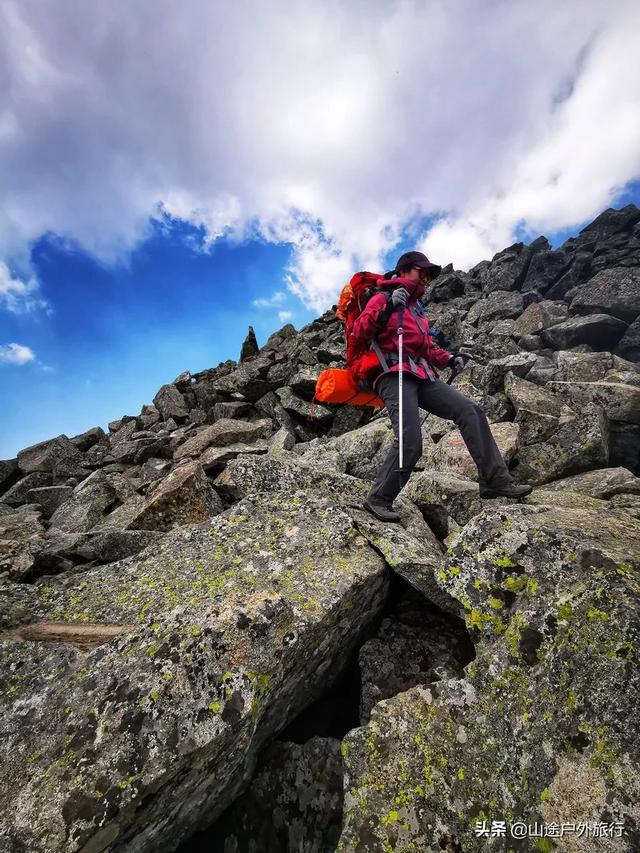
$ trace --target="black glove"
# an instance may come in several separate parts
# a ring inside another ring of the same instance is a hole
[[[472,360],[472,356],[467,353],[453,353],[447,365],[453,369],[456,375],[462,372],[468,361]]]
[[[407,289],[401,287],[394,290],[391,297],[391,301],[394,308],[402,307],[406,307],[409,295]]]

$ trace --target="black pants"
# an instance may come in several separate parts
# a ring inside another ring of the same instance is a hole
[[[376,390],[385,403],[394,430],[395,440],[378,472],[368,498],[376,503],[389,506],[409,478],[412,471],[422,455],[422,439],[419,408],[445,419],[454,421],[458,427],[469,452],[478,467],[479,482],[501,484],[513,480],[492,435],[486,415],[478,404],[441,380],[430,381],[420,379],[406,372],[403,376],[403,473],[399,475],[399,387],[398,372],[383,375],[376,384]]]

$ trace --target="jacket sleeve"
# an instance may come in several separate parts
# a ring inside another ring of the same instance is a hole
[[[362,312],[355,321],[351,333],[353,338],[358,342],[364,343],[370,341],[385,327],[392,312],[389,310],[387,300],[385,294],[381,293],[373,295]]]
[[[430,337],[427,345],[428,351],[428,361],[438,368],[446,367],[453,354],[444,349],[434,346]]]

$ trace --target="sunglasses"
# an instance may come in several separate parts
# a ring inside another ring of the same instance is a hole
[[[414,267],[414,269],[418,269],[420,273],[420,277],[424,280],[427,279],[432,282],[433,278],[429,271],[422,267]]]

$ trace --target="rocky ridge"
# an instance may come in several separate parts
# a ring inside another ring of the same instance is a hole
[[[62,434],[0,462],[0,685],[2,752],[0,849],[10,851],[172,851],[215,822],[223,850],[499,850],[504,839],[478,838],[474,823],[493,820],[621,822],[625,833],[582,847],[570,839],[510,839],[512,850],[636,850],[640,845],[637,648],[640,548],[640,210],[632,205],[605,213],[554,252],[542,236],[527,246],[519,242],[465,273],[447,266],[427,294],[426,311],[442,345],[471,352],[475,360],[453,384],[482,404],[515,478],[536,486],[524,503],[479,500],[475,468],[454,424],[429,415],[423,421],[424,455],[398,500],[402,523],[385,526],[361,509],[362,499],[393,436],[384,410],[317,404],[310,420],[315,378],[327,366],[343,367],[343,330],[332,309],[300,331],[285,325],[260,348],[251,328],[239,358],[195,374],[183,372],[139,412],[70,438]],[[295,743],[283,739],[286,728],[336,684],[353,656],[359,659],[360,696],[350,728]]]

